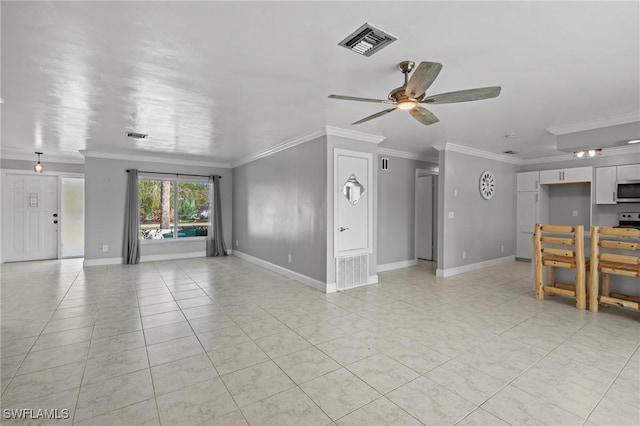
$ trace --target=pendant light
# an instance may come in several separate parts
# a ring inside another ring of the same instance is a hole
[[[37,163],[33,166],[35,174],[36,173],[43,173],[44,169],[44,167],[40,161],[40,155],[44,154],[41,152],[36,152],[34,153],[38,155]]]

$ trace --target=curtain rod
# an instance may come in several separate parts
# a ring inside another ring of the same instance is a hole
[[[152,174],[172,175],[179,176],[185,176],[204,177],[210,177],[210,175],[189,174],[177,173],[158,172],[148,171],[138,171],[139,173]],[[221,178],[222,180],[222,177],[218,175],[212,175],[212,176]],[[126,172],[129,173],[131,169],[127,169]]]

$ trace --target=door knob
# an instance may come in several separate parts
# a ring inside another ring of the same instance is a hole
[[[339,230],[341,232],[342,232],[349,229],[349,228],[344,227],[340,227]]]
[[[53,223],[56,224],[59,222],[56,220],[54,220]]]
[[[58,217],[58,215],[59,214],[55,213],[53,215],[54,218]]]

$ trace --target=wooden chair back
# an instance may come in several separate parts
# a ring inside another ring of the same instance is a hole
[[[640,278],[640,230],[631,228],[621,228],[592,226],[591,231],[591,260],[589,308],[593,312],[598,312],[598,304],[611,304],[640,310],[640,297],[618,293],[610,293],[610,275],[616,275],[636,278]],[[602,287],[599,286],[599,272],[602,276]]]
[[[536,299],[544,300],[544,293],[555,294],[576,298],[576,307],[581,310],[586,308],[586,262],[584,254],[584,225],[569,226],[536,224],[534,232],[534,258],[536,289]],[[576,276],[574,284],[556,282],[554,271],[556,267],[576,270]],[[543,280],[543,270],[544,266],[548,267],[548,282],[545,286]]]

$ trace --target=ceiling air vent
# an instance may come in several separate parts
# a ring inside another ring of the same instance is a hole
[[[126,135],[131,138],[138,139],[144,139],[148,137],[148,134],[144,134],[135,132],[127,132]]]
[[[505,154],[513,155],[518,153],[512,150],[506,150],[508,151],[503,151],[504,155]]]
[[[338,44],[357,53],[368,57],[372,55],[397,39],[397,38],[381,30],[376,28],[369,24],[367,22]]]

